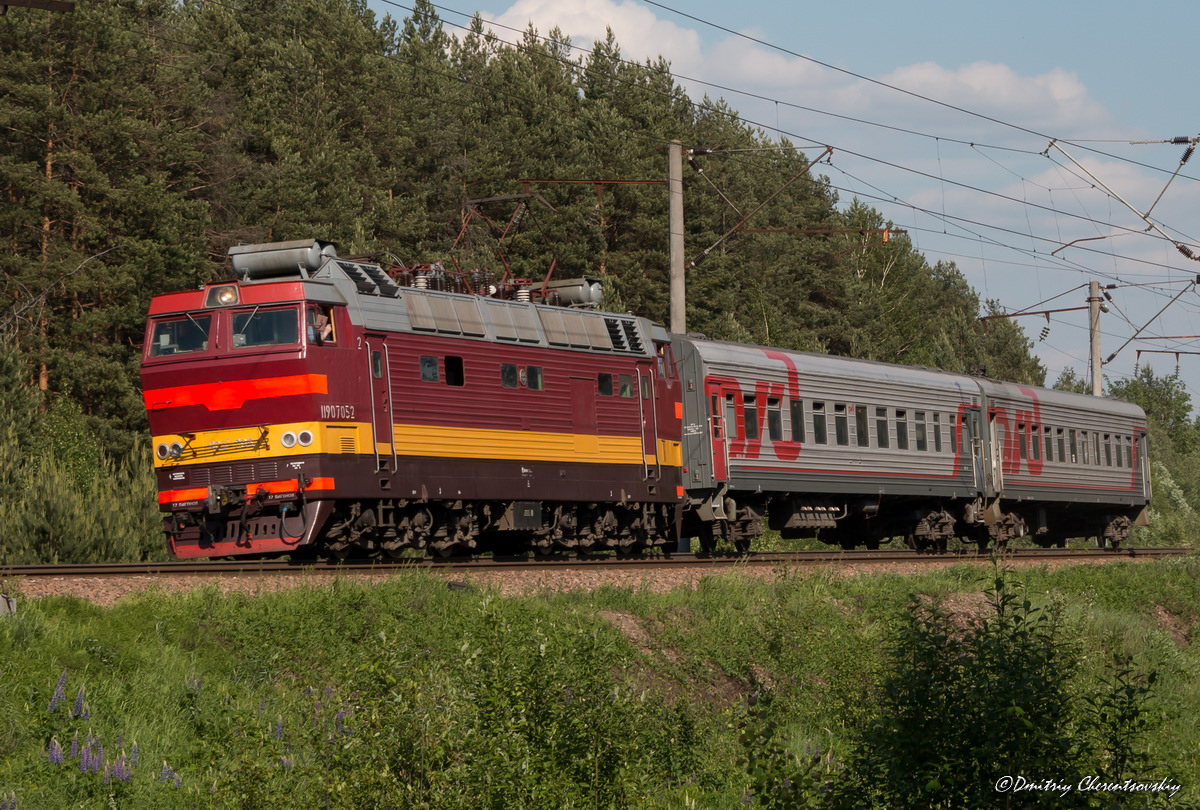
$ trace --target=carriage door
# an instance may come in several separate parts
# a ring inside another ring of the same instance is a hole
[[[657,417],[657,397],[653,363],[640,361],[637,365],[637,385],[634,395],[638,397],[643,451],[644,480],[658,480],[661,476],[661,467],[662,461],[659,457]]]
[[[728,480],[728,427],[736,425],[735,411],[726,412],[726,388],[733,390],[736,386],[709,378],[706,382],[705,389],[708,402],[710,433],[712,451],[714,483],[720,484]]]
[[[979,489],[982,485],[983,473],[983,462],[982,443],[980,425],[980,413],[978,409],[967,409],[962,412],[963,430],[962,440],[964,449],[963,454],[968,457],[971,470],[973,486]]]
[[[389,470],[394,471],[396,467],[396,450],[394,438],[394,420],[387,345],[382,336],[368,336],[364,341],[367,368],[371,394],[371,415],[374,451],[376,462],[375,472]]]

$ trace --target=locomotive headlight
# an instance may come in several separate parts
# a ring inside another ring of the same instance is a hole
[[[293,448],[297,442],[297,438],[295,434],[289,431],[284,433],[281,438],[281,443],[284,448]]]
[[[170,445],[168,452],[169,457],[173,459],[177,459],[181,457],[183,450],[182,444],[175,442]]]
[[[168,447],[165,443],[160,443],[156,449],[156,454],[157,458],[161,460],[165,460],[168,456],[169,452]]]
[[[215,306],[229,306],[239,303],[239,293],[237,285],[223,285],[210,288],[206,297],[206,306],[210,307]]]
[[[303,430],[298,435],[297,439],[300,445],[307,447],[312,444],[314,437],[312,433],[307,430]]]

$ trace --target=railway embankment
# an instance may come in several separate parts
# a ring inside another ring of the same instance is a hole
[[[563,589],[562,581],[515,589],[470,576],[411,570],[373,579],[312,575],[283,589],[244,593],[207,582],[186,591],[140,590],[100,604],[68,594],[32,598],[17,587],[17,612],[0,620],[1,798],[20,806],[229,806],[586,807],[873,806],[1084,806],[1094,798],[1124,807],[1196,802],[1200,789],[1188,776],[1200,772],[1200,660],[1195,643],[1200,611],[1200,561],[1183,559],[1019,569],[964,564],[916,571],[866,570],[853,577],[827,567],[714,571],[669,587],[648,587],[627,579]]]

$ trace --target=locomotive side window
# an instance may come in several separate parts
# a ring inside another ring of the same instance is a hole
[[[151,341],[150,356],[156,357],[207,350],[212,315],[189,316],[182,318],[158,321],[155,325]]]
[[[792,441],[803,443],[805,440],[804,417],[804,407],[802,399],[792,399],[790,402],[790,410],[792,437]]]
[[[631,375],[621,374],[618,379],[618,388],[619,396],[623,398],[634,398],[633,379]]]
[[[757,401],[755,396],[746,396],[744,400],[745,430],[745,439],[758,439],[760,435],[759,429]]]
[[[459,387],[465,386],[465,374],[463,358],[458,356],[446,356],[444,361],[445,367],[445,380],[447,385]]]
[[[887,449],[890,445],[889,441],[888,416],[887,409],[882,407],[876,407],[876,427],[877,447]]]
[[[542,367],[530,366],[526,368],[527,376],[527,387],[531,390],[544,390],[544,379]]]
[[[639,375],[639,382],[641,391],[642,399],[645,400],[650,400],[650,378],[646,375]]]
[[[610,373],[599,373],[597,377],[598,389],[598,393],[603,396],[611,396],[613,393],[613,375]]]
[[[928,451],[928,446],[926,416],[926,412],[917,411],[914,415],[915,442],[917,451]]]
[[[844,403],[835,403],[834,409],[835,439],[838,446],[845,446],[849,445],[847,407]]]
[[[252,310],[233,313],[233,344],[234,348],[295,344],[299,342],[297,312],[294,307],[270,309],[256,308]]]
[[[818,444],[827,444],[827,423],[824,402],[812,402],[813,422],[813,430],[814,442]]]
[[[517,366],[513,364],[501,364],[500,368],[501,384],[503,388],[510,389],[516,389],[518,386],[518,377]]]
[[[371,351],[371,366],[373,376],[377,379],[381,379],[383,376],[383,365],[381,352],[377,351]]]
[[[865,406],[859,405],[855,407],[856,425],[856,442],[859,447],[869,447],[869,415],[868,410]]]
[[[331,306],[308,306],[306,314],[308,343],[317,345],[336,344]]]
[[[772,442],[777,442],[782,440],[783,436],[781,401],[777,398],[769,398],[767,401],[767,424],[769,436]]]
[[[897,448],[901,450],[907,450],[909,446],[907,412],[903,409],[896,409],[895,414],[895,419]]]
[[[426,382],[438,382],[439,378],[437,357],[429,356],[420,356],[419,361],[421,381]]]

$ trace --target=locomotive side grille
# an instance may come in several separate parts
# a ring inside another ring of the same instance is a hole
[[[624,335],[621,329],[621,322],[613,318],[604,318],[604,322],[610,336],[614,349],[618,351],[627,351],[627,347]]]
[[[623,321],[621,323],[628,341],[629,350],[635,352],[640,353],[644,351],[642,340],[635,321]]]

